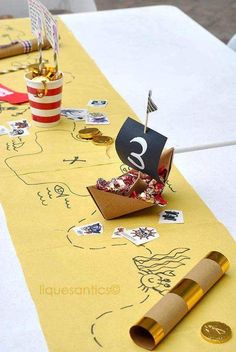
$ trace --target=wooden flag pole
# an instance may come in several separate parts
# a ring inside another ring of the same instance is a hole
[[[149,114],[150,113],[146,112],[146,116],[144,129],[144,133],[148,132],[147,131],[147,126]]]
[[[39,60],[39,75],[41,75],[42,74],[43,64],[42,49],[43,51],[43,43],[42,26],[42,19],[40,14],[38,14],[37,21],[37,38],[38,42]]]
[[[39,72],[41,76],[42,73],[43,64],[42,51],[42,43],[41,41],[38,45],[39,55]]]
[[[147,126],[149,114],[148,109],[148,104],[147,102],[146,116],[144,128],[144,135],[147,131]],[[148,102],[149,102],[149,98],[151,97],[152,92],[153,91],[149,90],[148,98]],[[141,173],[139,170],[138,174],[138,178],[141,178]]]
[[[54,52],[54,64],[56,73],[57,75],[58,69],[58,56],[55,50]]]

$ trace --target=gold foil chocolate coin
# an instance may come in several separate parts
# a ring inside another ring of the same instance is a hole
[[[92,141],[95,145],[104,146],[111,145],[113,142],[113,138],[108,136],[104,136],[100,135],[101,136],[95,136]]]
[[[216,321],[212,321],[204,324],[201,328],[201,334],[203,338],[207,341],[211,343],[223,343],[227,341],[231,338],[232,334],[231,328],[227,325],[223,323]]]
[[[80,138],[85,139],[92,139],[96,136],[101,134],[101,132],[96,128],[87,128],[80,130],[79,133]]]

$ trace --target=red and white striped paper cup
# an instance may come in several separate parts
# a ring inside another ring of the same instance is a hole
[[[38,127],[53,127],[57,125],[60,121],[61,101],[62,95],[63,77],[63,73],[60,79],[43,83],[43,82],[32,81],[32,74],[28,72],[25,76],[28,94],[32,117],[34,124]]]

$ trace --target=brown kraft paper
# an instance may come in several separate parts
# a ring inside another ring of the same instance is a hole
[[[25,52],[25,50],[23,42],[19,41],[19,42],[14,43],[0,47],[0,59],[8,57],[10,57],[26,53],[29,51]],[[29,42],[31,46],[29,52],[37,51],[38,50],[38,46],[37,39],[33,39],[28,41]],[[42,46],[42,49],[45,50],[50,48],[51,47],[50,44],[46,38],[44,38],[44,42]]]

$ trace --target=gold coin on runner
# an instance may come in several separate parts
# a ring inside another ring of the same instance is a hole
[[[113,138],[108,136],[104,136],[100,135],[101,136],[95,136],[92,140],[92,141],[95,145],[104,146],[111,145],[113,142]]]
[[[223,343],[227,341],[231,338],[232,334],[231,328],[227,325],[221,322],[215,321],[211,321],[206,323],[201,327],[201,334],[203,338],[207,341],[211,343]]]
[[[102,133],[98,130],[100,129],[94,128],[86,128],[81,130],[80,129],[79,134],[80,138],[85,139],[93,139],[94,136],[99,135]]]

